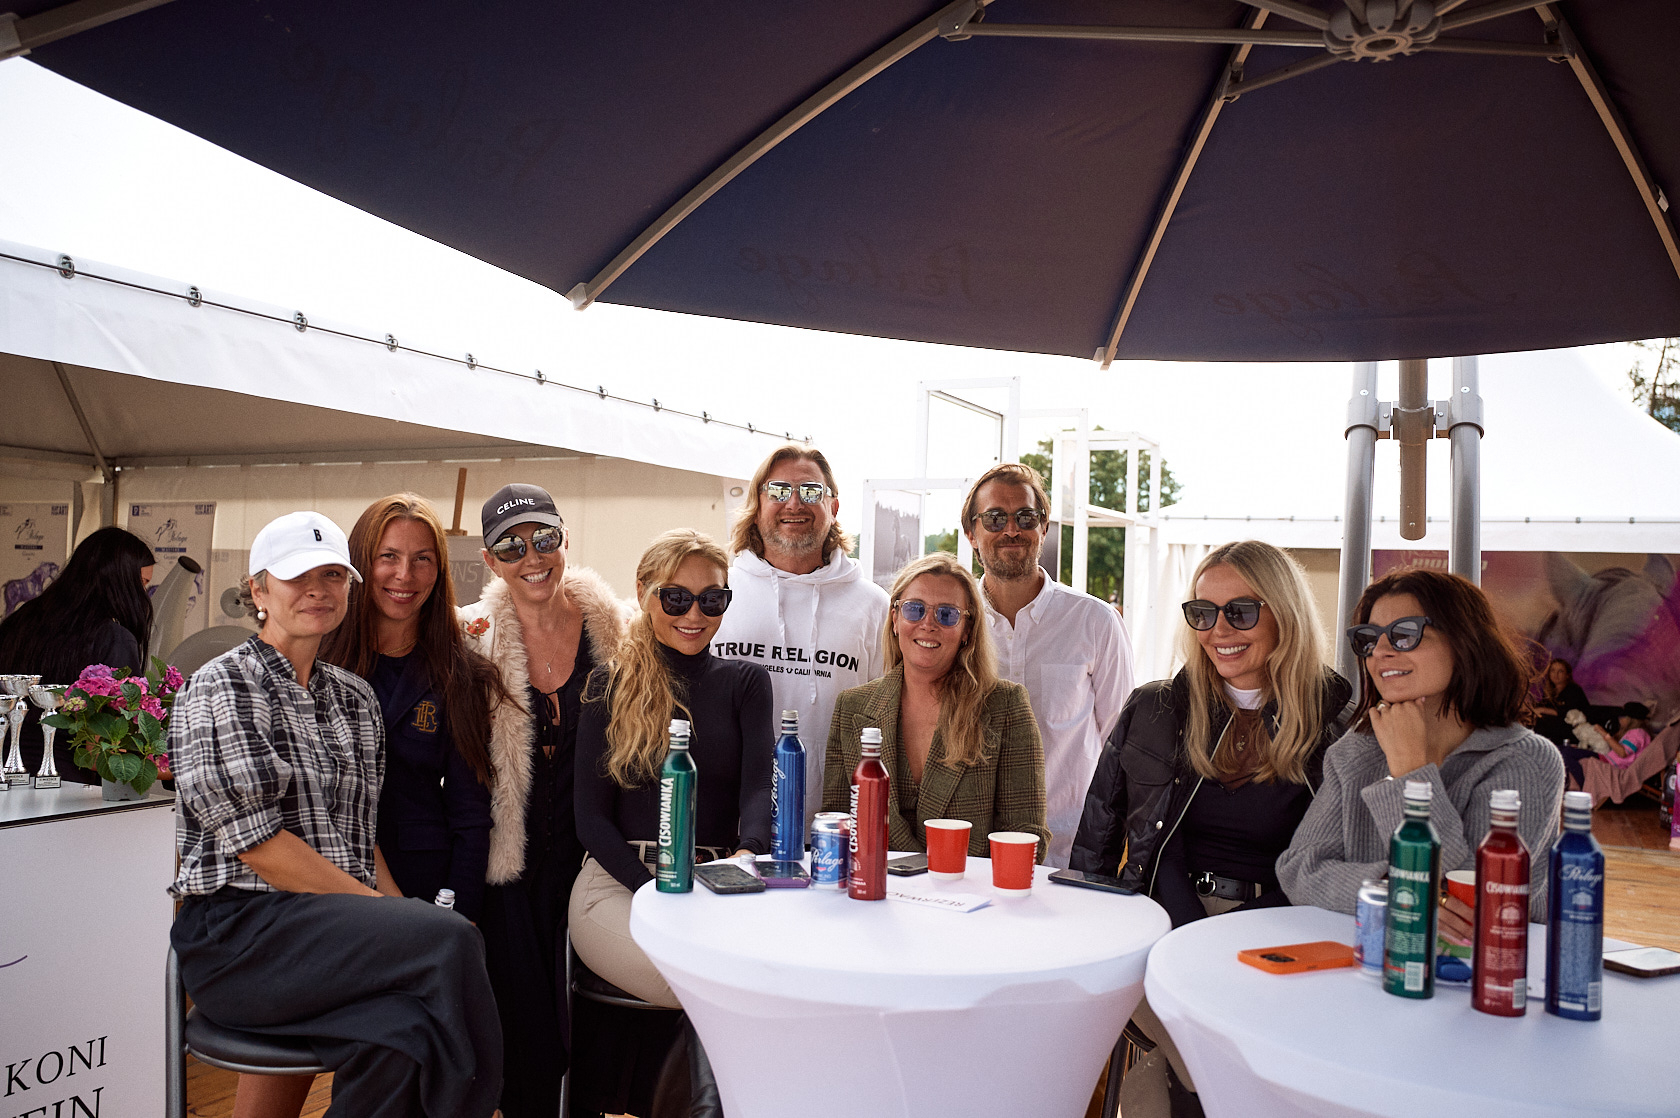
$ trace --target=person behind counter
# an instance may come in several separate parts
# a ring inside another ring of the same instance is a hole
[[[577,832],[573,783],[582,690],[594,664],[615,655],[623,636],[623,606],[602,578],[590,569],[568,562],[570,537],[551,495],[541,487],[517,482],[500,488],[481,508],[483,557],[489,576],[477,602],[456,611],[468,647],[487,657],[499,672],[503,691],[490,714],[489,746],[496,777],[483,933],[505,1041],[503,1118],[550,1118],[558,1111],[561,1080],[570,1063],[571,1038],[566,1018],[565,951],[568,903],[585,854]]]
[[[146,588],[153,574],[154,554],[138,537],[119,527],[102,527],[78,544],[59,576],[36,597],[22,604],[0,624],[0,674],[39,674],[43,683],[73,683],[88,665],[101,664],[138,675],[145,675],[153,615]],[[68,733],[55,736],[55,765],[63,780],[99,784],[98,772],[75,766]],[[24,765],[33,774],[42,761],[41,733],[35,717],[27,719],[20,739]]]
[[[1353,914],[1361,881],[1387,876],[1389,839],[1403,817],[1403,787],[1409,779],[1431,784],[1430,821],[1441,838],[1441,872],[1473,868],[1476,848],[1490,828],[1490,793],[1511,788],[1520,793],[1519,833],[1531,853],[1530,914],[1535,921],[1546,919],[1546,858],[1557,833],[1565,766],[1554,745],[1520,724],[1532,672],[1528,660],[1498,622],[1483,591],[1462,577],[1423,568],[1393,572],[1365,588],[1346,636],[1361,661],[1361,696],[1350,730],[1326,755],[1324,784],[1277,865],[1278,878],[1292,902]],[[1450,906],[1441,913],[1442,927],[1468,940],[1471,928]]]
[[[926,821],[945,818],[970,821],[969,854],[989,858],[989,832],[1018,831],[1038,835],[1037,860],[1046,861],[1051,836],[1046,824],[1045,764],[1039,733],[1025,687],[1000,679],[990,627],[983,622],[979,584],[954,556],[940,551],[912,562],[900,571],[890,592],[891,608],[882,636],[888,672],[879,680],[841,693],[827,743],[823,810],[848,811],[852,776],[860,758],[860,735],[865,726],[881,729],[883,762],[890,777],[887,814],[890,850],[926,851]]]
[[[197,670],[177,699],[168,733],[177,782],[179,874],[169,891],[182,902],[170,934],[187,992],[206,1015],[227,1026],[306,1038],[335,1076],[331,1118],[390,1118],[442,1114],[489,1118],[501,1087],[501,1035],[478,932],[465,917],[424,900],[395,898],[373,834],[384,765],[379,702],[371,687],[356,675],[318,659],[321,642],[346,617],[349,582],[359,579],[341,529],[320,514],[298,511],[275,520],[256,535],[243,600],[261,627],[258,634]]]

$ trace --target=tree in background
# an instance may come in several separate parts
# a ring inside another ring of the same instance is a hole
[[[1643,359],[1637,360],[1628,373],[1634,402],[1649,415],[1675,432],[1680,434],[1680,338],[1669,337],[1631,343],[1655,355],[1655,369],[1647,376]]]
[[[1092,528],[1089,532],[1086,592],[1105,600],[1119,602],[1123,591],[1125,528]],[[1126,505],[1126,452],[1105,450],[1092,452],[1088,503],[1123,512]],[[1036,469],[1045,479],[1047,488],[1052,485],[1052,440],[1046,439],[1038,442],[1040,453],[1023,454],[1021,462]],[[1138,509],[1142,512],[1154,509],[1149,476],[1151,464],[1149,451],[1140,451]],[[1071,580],[1073,527],[1065,523],[1061,529],[1060,564],[1062,581]],[[1161,475],[1161,508],[1176,502],[1181,485],[1163,461]]]

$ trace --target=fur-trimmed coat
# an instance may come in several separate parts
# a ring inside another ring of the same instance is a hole
[[[486,881],[498,885],[517,880],[524,870],[525,811],[532,775],[532,753],[535,731],[531,716],[521,703],[529,685],[527,656],[520,626],[506,582],[496,577],[487,583],[478,602],[456,611],[469,646],[493,661],[509,694],[520,698],[510,710],[505,700],[493,710],[489,752],[496,773],[491,804],[492,826]],[[567,565],[562,588],[581,608],[585,632],[599,663],[615,657],[623,639],[630,612],[629,604],[618,599],[604,579],[588,568]]]

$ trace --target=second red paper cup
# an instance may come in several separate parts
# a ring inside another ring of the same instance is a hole
[[[926,822],[926,838],[930,877],[943,880],[960,880],[964,875],[972,823],[965,820],[935,819]]]
[[[1008,895],[1024,896],[1030,893],[1036,856],[1037,836],[1023,832],[991,832],[989,836],[994,889]]]

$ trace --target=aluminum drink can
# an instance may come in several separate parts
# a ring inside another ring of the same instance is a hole
[[[782,711],[780,734],[773,751],[772,802],[773,827],[772,854],[776,860],[799,861],[804,857],[806,752],[799,738],[797,709]]]
[[[842,889],[848,881],[850,814],[842,812],[826,812],[816,814],[813,823],[811,841],[811,862],[810,875],[813,888]]]
[[[1365,974],[1380,978],[1383,966],[1383,953],[1388,899],[1386,882],[1366,878],[1357,893],[1355,954]]]
[[[1602,1017],[1602,956],[1605,860],[1601,846],[1591,832],[1592,800],[1586,792],[1565,792],[1563,828],[1549,855],[1548,902],[1549,910],[1546,964],[1545,1008],[1548,1013],[1577,1020],[1596,1021]]]
[[[886,896],[886,866],[888,854],[888,822],[887,817],[890,777],[881,759],[882,732],[876,727],[866,727],[860,732],[861,758],[854,772],[851,786],[852,830],[849,841],[851,858],[849,871],[848,894],[853,899],[868,901],[884,900]]]
[[[656,890],[661,892],[686,893],[693,890],[694,841],[697,788],[697,768],[689,750],[690,723],[682,720],[672,720],[670,728],[669,748],[660,773],[660,801],[657,842]]]

